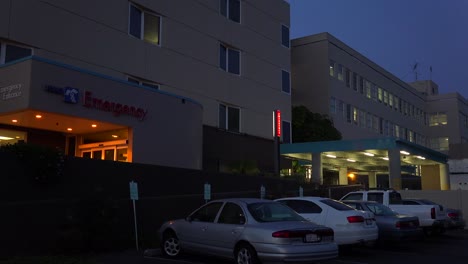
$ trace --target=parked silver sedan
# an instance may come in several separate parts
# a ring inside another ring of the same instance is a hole
[[[269,200],[249,198],[231,198],[211,201],[193,212],[187,218],[169,221],[163,224],[159,230],[163,255],[171,257],[177,257],[184,251],[233,259],[239,264],[262,263],[303,263],[336,258],[338,254],[338,248],[334,240],[333,229],[309,222],[285,205]]]
[[[358,210],[368,211],[373,213],[379,230],[379,241],[392,241],[415,240],[419,239],[423,237],[423,230],[419,226],[419,222],[418,217],[398,214],[390,208],[374,201],[357,201],[348,200],[344,201],[341,201],[347,204]]]

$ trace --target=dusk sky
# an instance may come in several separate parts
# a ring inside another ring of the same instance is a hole
[[[418,80],[431,79],[430,69],[432,65],[432,80],[439,85],[439,93],[459,92],[463,97],[468,98],[468,0],[286,0],[290,3],[291,15],[291,39],[297,38],[323,32],[328,32],[405,82],[415,81],[413,66],[417,63]]]

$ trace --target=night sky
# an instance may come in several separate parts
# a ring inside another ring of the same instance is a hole
[[[414,81],[416,77],[413,68],[416,63],[417,80],[431,79],[439,85],[439,93],[448,93],[457,92],[468,99],[468,0],[285,0],[290,3],[291,15],[291,39],[323,32],[328,32],[352,48],[404,81],[409,82]],[[432,66],[432,75],[430,70]]]

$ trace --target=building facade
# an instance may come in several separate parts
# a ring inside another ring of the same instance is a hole
[[[106,159],[105,152],[93,154],[94,148],[86,148],[86,144],[109,145],[99,139],[85,140],[85,134],[95,138],[104,133],[110,134],[116,128],[124,130],[121,140],[131,153],[129,161],[172,166],[224,171],[237,164],[250,162],[261,171],[273,171],[273,110],[280,110],[283,120],[283,141],[290,142],[291,100],[290,71],[289,4],[282,0],[265,1],[239,0],[129,1],[125,0],[83,1],[59,1],[55,0],[37,1],[0,1],[0,37],[1,49],[0,64],[2,68],[19,76],[26,73],[15,72],[17,65],[27,71],[40,72],[42,68],[55,68],[58,72],[37,83],[33,79],[16,80],[12,83],[1,78],[0,87],[8,100],[0,101],[1,132],[23,131],[27,142],[34,134],[58,133],[66,139],[60,146],[68,153],[75,156]],[[144,109],[148,112],[143,122],[134,117],[115,115],[101,119],[96,113],[102,106],[62,111],[55,103],[57,93],[68,91],[68,87],[77,88],[83,106],[93,99]],[[109,126],[94,133],[90,131],[64,131],[53,125],[37,126],[32,123],[11,123],[12,113],[31,113],[36,111],[61,115],[62,121],[80,119],[106,122]],[[20,106],[14,103],[23,96],[32,102]],[[162,103],[165,98],[173,98],[184,105]],[[13,96],[16,84],[21,84],[22,96]],[[84,73],[98,78],[81,83]],[[31,92],[36,89],[48,90],[40,97]],[[70,76],[65,81],[59,74],[64,68]],[[39,97],[42,103],[33,104]],[[30,61],[16,62],[31,57]],[[28,86],[29,81],[36,86]]]
[[[344,140],[354,140],[388,138],[394,138],[430,150],[421,152],[429,154],[436,151],[449,156],[451,147],[464,142],[465,134],[466,100],[457,94],[439,95],[437,85],[431,81],[422,81],[409,84],[401,80],[333,36],[328,33],[318,34],[292,40],[292,105],[305,105],[310,111],[327,115],[333,120],[335,126],[342,134]],[[448,168],[443,159],[431,163],[411,162],[412,156],[422,159],[426,157],[409,153],[400,148],[400,155],[387,153],[385,158],[392,156],[399,160],[393,162],[402,168],[409,167],[409,174],[419,176],[426,174],[422,179],[423,188],[449,188],[447,181]],[[391,180],[402,177],[403,170],[390,171],[389,166],[356,172],[367,175],[388,174]],[[339,184],[348,184],[347,172],[357,165],[345,166],[333,166],[340,173]],[[375,183],[375,178],[368,181]]]

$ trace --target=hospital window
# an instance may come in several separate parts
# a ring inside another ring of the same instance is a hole
[[[382,88],[379,87],[377,88],[378,92],[378,101],[381,102],[383,101],[383,92]]]
[[[330,114],[336,114],[336,99],[333,97],[331,97],[330,100]]]
[[[329,74],[331,77],[335,77],[335,62],[331,60],[330,59],[329,66]]]
[[[366,112],[361,110],[359,112],[359,123],[360,127],[366,127]]]
[[[241,17],[241,1],[239,0],[220,0],[220,14],[225,17],[226,17],[230,20],[235,22],[240,23]]]
[[[132,77],[127,77],[127,81],[141,86],[146,87],[153,89],[159,90],[159,84],[148,81],[143,80],[138,78]]]
[[[436,113],[433,113],[429,115],[429,126],[438,126],[447,125],[447,116],[445,112],[440,112]]]
[[[160,33],[161,31],[161,18],[160,16],[142,9],[133,4],[130,4],[129,13],[129,34],[135,37],[156,45],[160,45],[161,37]]]
[[[282,121],[282,143],[292,143],[291,136],[291,123],[287,121]]]
[[[353,82],[351,83],[353,83],[352,87],[353,85],[353,90],[357,91],[358,88],[357,85],[358,74],[357,73],[353,73]]]
[[[282,39],[282,45],[285,47],[289,48],[290,46],[290,34],[289,27],[285,26],[286,25],[281,25]]]
[[[338,80],[343,81],[343,69],[344,67],[340,64],[338,64],[337,67],[337,76]]]
[[[282,70],[282,91],[288,94],[290,94],[290,85],[291,87],[290,78],[290,73],[284,70]]]
[[[372,95],[371,96],[372,91],[372,87],[371,82],[370,82],[366,80],[366,97],[369,99],[371,99]]]
[[[385,105],[388,105],[388,92],[385,90],[383,90],[383,101]]]
[[[220,103],[219,108],[219,128],[224,129],[228,131],[240,133],[240,122],[241,118],[240,113],[240,108],[226,105]]]
[[[400,101],[398,97],[396,95],[394,98],[395,102],[394,106],[396,111],[399,111],[400,107]]]
[[[350,123],[351,123],[352,118],[351,111],[351,105],[347,104],[346,105],[346,114],[347,122]]]
[[[31,56],[33,52],[31,48],[24,47],[8,43],[1,43],[0,41],[0,64],[8,63],[16,60]]]
[[[240,75],[240,62],[241,54],[240,50],[235,49],[227,46],[223,44],[220,44],[219,49],[219,67],[225,71],[235,74]]]
[[[353,107],[353,123],[357,125],[358,123],[359,116],[359,112],[357,108]]]
[[[360,75],[359,84],[359,92],[362,94],[364,94],[364,83],[365,79],[361,76]]]
[[[429,147],[435,150],[444,151],[450,150],[449,149],[449,141],[448,137],[440,137],[438,138],[431,138],[430,141],[430,145]]]
[[[390,93],[388,94],[389,98],[388,102],[391,109],[392,107],[393,109],[393,95]]]
[[[368,113],[366,113],[366,124],[368,129],[372,129],[373,119],[373,118],[372,114]]]
[[[350,87],[350,74],[351,74],[349,69],[346,69],[345,72],[345,76],[346,86],[349,87]]]

